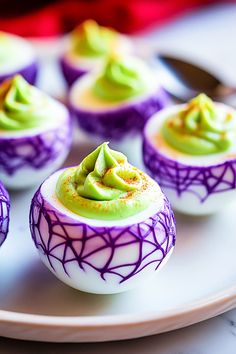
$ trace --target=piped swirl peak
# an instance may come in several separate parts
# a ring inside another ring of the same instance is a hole
[[[141,181],[139,174],[136,170],[127,163],[127,158],[122,153],[112,150],[108,147],[108,143],[105,142],[97,148],[97,149],[84,159],[77,169],[75,175],[74,181],[77,186],[76,190],[80,196],[94,200],[111,200],[117,198],[125,192],[131,191],[137,189]]]
[[[209,97],[202,93],[187,103],[187,105],[176,114],[167,118],[162,127],[162,133],[167,143],[178,151],[192,155],[204,155],[222,152],[229,150],[234,143],[236,138],[236,116],[230,111],[226,112],[219,109],[218,105],[213,102]]]
[[[90,218],[109,220],[121,219],[135,214],[145,209],[152,203],[160,198],[160,190],[154,181],[141,171],[129,164],[126,157],[121,153],[110,149],[107,142],[99,146],[80,163],[79,166],[66,169],[59,177],[56,187],[56,195],[60,202],[70,210],[76,214]]]
[[[97,22],[90,19],[85,21],[74,29],[72,33],[72,44],[74,52],[81,56],[90,57],[98,57],[102,56],[107,55],[110,50],[111,44],[115,39],[116,41],[117,33],[110,28],[102,27],[104,26],[99,26]]]
[[[95,95],[101,99],[107,101],[120,101],[128,99],[142,94],[148,91],[149,87],[150,87],[151,77],[150,71],[147,65],[141,60],[137,58],[130,56],[123,56],[113,53],[108,58],[104,66],[103,70],[101,74],[97,79],[94,85],[93,90]]]
[[[7,131],[22,130],[40,127],[46,123],[50,114],[51,105],[52,99],[27,82],[21,75],[17,75],[5,81],[4,81],[0,87],[0,130]]]

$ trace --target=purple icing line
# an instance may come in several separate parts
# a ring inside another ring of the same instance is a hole
[[[8,193],[1,182],[0,183],[0,247],[6,238],[8,232],[9,222],[10,202],[9,196]]]
[[[38,71],[38,65],[36,61],[33,62],[25,67],[17,71],[12,72],[7,74],[1,75],[0,76],[0,84],[5,80],[17,74],[21,74],[30,84],[34,84],[36,80]]]
[[[148,137],[144,133],[143,146],[143,155],[144,163],[153,178],[159,183],[162,188],[176,191],[177,196],[180,197],[186,193],[190,193],[196,196],[201,203],[205,202],[211,195],[231,190],[236,188],[236,159],[230,160],[220,164],[208,166],[190,166],[173,160],[160,153],[149,141]]]
[[[66,82],[69,88],[79,77],[80,77],[89,72],[88,71],[88,70],[83,69],[71,64],[66,58],[67,57],[61,57],[59,61],[59,64],[64,77]]]
[[[164,200],[164,206],[159,212],[142,222],[128,226],[110,227],[100,227],[90,226],[86,223],[78,222],[61,213],[43,198],[39,188],[32,201],[30,213],[30,227],[33,240],[40,253],[46,256],[49,263],[53,271],[56,272],[53,262],[58,260],[62,265],[64,270],[68,277],[70,276],[67,265],[72,262],[77,264],[82,271],[86,271],[85,268],[89,267],[95,270],[101,278],[106,281],[106,275],[113,274],[118,278],[119,283],[125,282],[153,263],[156,270],[158,268],[175,243],[176,232],[174,216],[169,203],[167,199]],[[138,247],[139,251],[136,259],[127,263],[121,260],[119,264],[114,265],[113,261],[120,249],[132,245]],[[96,265],[96,258],[105,259],[102,266]],[[144,252],[148,245],[148,251]]]
[[[0,172],[10,175],[12,175],[22,168],[27,167],[37,170],[42,168],[48,165],[55,160],[63,153],[63,151],[69,150],[72,138],[72,129],[70,119],[68,116],[68,121],[62,126],[60,126],[52,130],[46,131],[30,136],[22,137],[0,138]]]
[[[169,100],[168,96],[162,88],[158,88],[158,90],[143,100],[137,101],[117,109],[100,112],[86,111],[76,107],[71,102],[71,108],[78,120],[80,127],[88,133],[96,135],[105,139],[114,139],[118,140],[122,138],[130,132],[140,132],[143,128],[147,120],[154,114],[166,106]]]

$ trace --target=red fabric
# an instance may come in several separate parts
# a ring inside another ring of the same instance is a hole
[[[61,0],[53,4],[48,5],[41,9],[18,17],[10,18],[0,18],[0,29],[23,36],[54,36],[71,30],[79,23],[86,19],[91,18],[97,20],[100,24],[113,27],[122,32],[133,32],[141,30],[153,24],[160,24],[169,19],[183,12],[194,8],[200,5],[204,5],[217,1],[211,0],[119,0],[101,0],[93,1]]]

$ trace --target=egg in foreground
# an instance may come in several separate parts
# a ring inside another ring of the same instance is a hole
[[[36,193],[32,201],[30,215],[30,225],[32,237],[42,260],[46,265],[60,280],[77,289],[87,292],[101,294],[109,294],[122,292],[141,285],[164,265],[172,253],[175,242],[176,233],[174,216],[169,203],[156,182],[144,173],[129,164],[125,156],[118,152],[110,149],[105,142],[84,159],[79,166],[58,171],[45,180]]]

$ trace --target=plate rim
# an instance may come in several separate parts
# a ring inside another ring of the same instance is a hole
[[[185,307],[180,307],[177,311],[169,310],[165,311],[160,315],[157,311],[137,314],[128,314],[88,316],[67,316],[45,315],[11,311],[0,309],[0,323],[2,322],[16,324],[45,326],[63,328],[78,328],[89,329],[95,327],[100,329],[104,327],[121,327],[125,325],[130,325],[145,324],[151,322],[158,322],[167,321],[173,318],[177,318],[181,316],[187,316],[197,312],[206,313],[203,319],[207,319],[236,307],[236,284],[228,288],[216,293],[212,294],[203,300],[197,301]],[[211,310],[215,308],[221,310],[212,314]],[[222,308],[222,306],[226,306],[229,304],[228,308]],[[184,325],[175,328],[180,328],[186,326]],[[198,320],[191,323],[196,323],[200,321]]]

